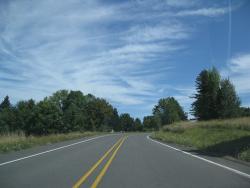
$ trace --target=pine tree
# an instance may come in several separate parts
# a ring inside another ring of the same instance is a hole
[[[10,108],[11,106],[9,99],[9,98],[10,97],[6,96],[0,105],[0,110],[7,109],[5,108]]]
[[[217,106],[217,97],[220,86],[220,75],[216,69],[212,68],[211,70],[203,70],[198,76],[196,80],[196,86],[197,94],[195,94],[194,98],[197,99],[193,102],[192,107],[192,114],[200,120],[204,120],[213,119],[218,117]]]
[[[221,86],[218,93],[218,101],[217,106],[218,114],[220,118],[229,118],[236,117],[240,115],[240,102],[239,98],[236,93],[235,89],[233,85],[230,81],[229,79],[225,79],[221,81]]]
[[[13,130],[15,121],[16,117],[15,119],[13,108],[12,110],[8,95],[6,96],[3,101],[0,105],[0,133],[5,133]]]

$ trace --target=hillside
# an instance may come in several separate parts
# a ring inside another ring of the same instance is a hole
[[[250,162],[250,117],[245,117],[243,118],[239,118],[223,120],[218,120],[204,121],[194,122],[188,121],[184,122],[180,122],[169,125],[163,126],[162,130],[154,133],[151,137],[170,143],[174,143],[182,145],[189,146],[196,148],[198,152],[209,154],[222,157],[227,156]]]

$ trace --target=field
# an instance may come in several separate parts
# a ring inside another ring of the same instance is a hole
[[[211,155],[223,157],[231,157],[250,162],[250,118],[249,117],[245,118],[241,118],[222,120],[216,120],[195,122],[187,121],[164,126],[161,131],[155,132],[152,137],[165,142],[172,143],[193,147],[197,152],[204,153]]]
[[[92,136],[97,135],[102,133],[92,132],[82,132],[84,133],[78,132],[72,132],[74,133],[62,134],[56,134],[45,136],[34,137],[34,136],[25,137],[23,133],[16,134],[12,134],[0,135],[0,153],[5,153],[11,151],[15,151],[28,148],[35,146],[44,145],[58,142],[63,141],[80,138]]]

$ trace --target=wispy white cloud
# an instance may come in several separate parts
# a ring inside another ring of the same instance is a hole
[[[26,0],[22,1],[14,0],[3,4],[0,15],[0,71],[1,75],[0,86],[0,97],[8,94],[17,100],[31,97],[38,100],[59,89],[78,89],[86,93],[92,93],[100,97],[106,98],[117,105],[138,106],[152,106],[152,101],[157,101],[163,93],[157,92],[161,87],[158,82],[173,66],[167,58],[186,47],[185,40],[191,39],[193,30],[183,21],[181,16],[188,15],[200,15],[211,16],[224,14],[225,8],[211,8],[192,10],[198,1],[178,1],[174,0],[162,1],[130,1],[122,3],[105,4],[97,0],[80,0],[68,1],[56,0],[30,1]],[[184,99],[186,94],[179,92],[177,96],[183,103],[188,104],[188,98]],[[170,86],[172,90],[175,90],[175,86]]]
[[[169,6],[178,7],[190,7],[197,4],[199,2],[196,0],[167,0],[165,1]]]
[[[177,31],[182,38],[185,34],[183,28],[175,26],[166,32],[163,27],[155,28],[147,26],[144,30],[143,41],[138,40],[131,43],[127,39],[129,33],[134,36],[141,32],[143,28],[128,27],[124,27],[125,32],[110,34],[107,26],[119,11],[123,11],[121,6],[117,7],[103,5],[95,1],[87,1],[83,3],[76,1],[69,3],[64,1],[59,4],[48,0],[43,2],[14,1],[7,4],[5,12],[6,16],[2,25],[4,29],[0,36],[6,45],[0,49],[8,55],[16,55],[15,59],[16,63],[5,64],[4,66],[12,70],[18,70],[20,66],[24,70],[15,75],[5,75],[5,77],[12,77],[15,79],[26,79],[27,83],[21,83],[23,89],[30,87],[51,92],[59,88],[80,89],[86,92],[92,92],[97,95],[108,98],[115,102],[125,104],[135,104],[143,103],[143,98],[133,95],[150,95],[149,89],[154,90],[153,84],[142,79],[139,80],[132,76],[127,80],[129,73],[143,68],[143,64],[157,53],[179,50],[177,46],[161,43],[144,44],[141,42],[153,42],[160,38],[177,38],[172,34]],[[126,84],[117,83],[112,80],[126,80]]]
[[[130,42],[145,42],[160,41],[168,39],[171,40],[179,40],[188,38],[191,30],[186,27],[188,26],[184,26],[179,23],[166,23],[162,23],[158,25],[148,26],[135,26],[131,28],[129,30],[125,39]]]
[[[236,87],[236,90],[241,94],[250,94],[250,83],[249,85],[250,77],[250,73],[249,75],[250,69],[250,53],[243,53],[245,54],[240,54],[233,57],[227,64],[226,69],[225,67],[222,71],[223,76],[231,77],[230,78]]]
[[[228,7],[219,7],[217,8],[211,7],[207,8],[202,8],[191,10],[183,10],[177,13],[176,15],[179,16],[204,16],[213,17],[223,15],[227,13],[228,13],[229,9]]]

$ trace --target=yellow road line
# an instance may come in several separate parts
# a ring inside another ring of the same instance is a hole
[[[102,162],[109,154],[120,142],[121,144],[121,140],[124,138],[120,138],[105,154],[87,171],[75,184],[73,187],[74,188],[79,188],[84,182],[91,174]]]
[[[119,149],[122,145],[127,137],[125,138],[123,138],[123,139],[115,150],[112,155],[108,161],[105,165],[101,172],[100,173],[97,177],[94,182],[91,186],[91,188],[96,188],[102,179],[108,169],[116,155]]]

